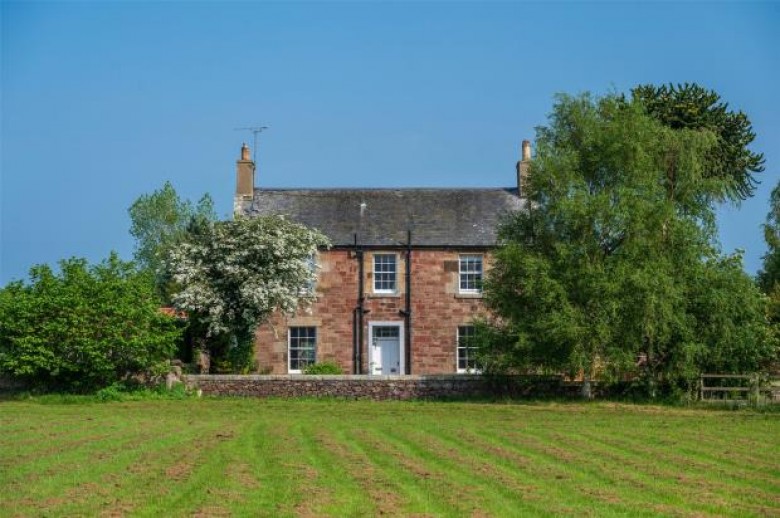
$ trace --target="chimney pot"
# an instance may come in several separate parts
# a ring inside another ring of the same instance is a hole
[[[249,200],[253,199],[255,174],[255,163],[251,160],[249,148],[245,142],[241,148],[241,153],[240,158],[236,163],[236,187],[234,208],[239,206],[235,204],[243,200]]]
[[[529,140],[523,140],[522,143],[522,159],[523,161],[527,161],[531,159],[531,145]]]
[[[531,158],[531,145],[529,140],[523,140],[521,147],[521,160],[517,162],[516,166],[517,178],[517,183],[518,193],[522,196],[526,196],[527,184],[527,180]]]

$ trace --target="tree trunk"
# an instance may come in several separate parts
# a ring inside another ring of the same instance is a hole
[[[210,370],[210,356],[207,348],[203,339],[198,339],[196,347],[194,351],[194,358],[197,369],[200,374],[208,374]]]

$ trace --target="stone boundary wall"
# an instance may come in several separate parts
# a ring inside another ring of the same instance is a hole
[[[344,375],[185,375],[181,378],[188,390],[200,390],[204,395],[293,398],[306,397],[330,397],[356,399],[391,400],[432,399],[461,399],[500,396],[565,396],[566,389],[559,378],[505,378],[496,383],[496,379],[475,375],[416,375],[394,376]]]

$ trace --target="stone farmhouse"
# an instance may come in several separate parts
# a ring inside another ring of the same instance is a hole
[[[255,331],[256,358],[262,371],[274,374],[299,374],[311,363],[329,361],[337,363],[345,374],[389,375],[474,373],[479,368],[465,338],[474,332],[473,320],[486,312],[482,297],[482,278],[490,263],[490,254],[496,243],[496,226],[503,214],[523,207],[522,185],[530,160],[530,143],[524,140],[514,187],[502,188],[276,189],[255,187],[255,165],[245,144],[238,161],[234,212],[247,216],[280,215],[323,232],[332,242],[332,249],[319,251],[317,261],[316,302],[292,316],[278,314]]]

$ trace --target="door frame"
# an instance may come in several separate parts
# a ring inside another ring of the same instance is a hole
[[[404,321],[368,321],[368,339],[369,341],[367,345],[368,353],[368,373],[375,376],[372,371],[373,355],[374,355],[373,346],[373,331],[374,327],[399,327],[399,342],[400,370],[399,375],[405,375],[406,371],[405,359],[404,326]]]

